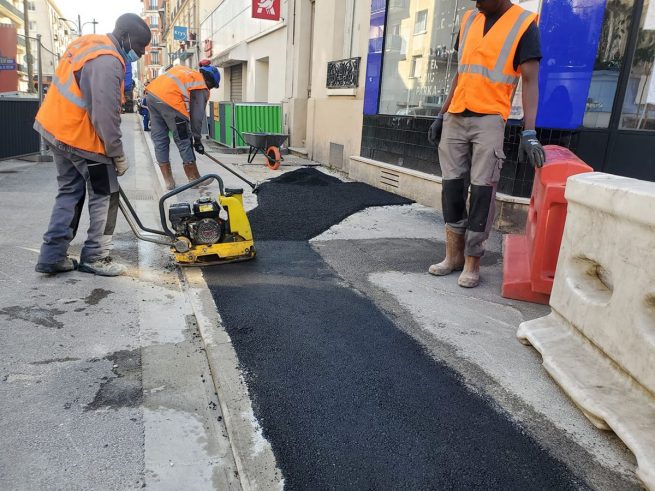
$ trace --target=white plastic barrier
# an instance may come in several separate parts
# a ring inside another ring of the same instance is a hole
[[[548,316],[521,324],[516,334],[522,342],[533,345],[542,355],[544,367],[594,424],[601,429],[612,429],[634,453],[638,462],[637,474],[648,488],[655,490],[655,183],[647,182],[600,173],[588,173],[571,177],[567,182],[566,194],[568,213],[550,303],[553,312]]]

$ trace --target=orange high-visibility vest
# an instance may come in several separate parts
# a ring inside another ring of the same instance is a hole
[[[484,36],[485,15],[476,10],[467,11],[462,18],[459,36],[458,65],[458,78],[456,88],[448,112],[459,113],[467,109],[474,112],[485,114],[500,114],[506,121],[510,113],[512,96],[520,77],[520,72],[513,67],[513,61],[519,41],[532,22],[537,18],[536,14],[527,11],[515,4],[496,21]]]
[[[36,119],[41,125],[46,130],[58,140],[72,147],[106,156],[105,146],[95,129],[88,114],[86,104],[74,74],[83,68],[85,63],[102,55],[110,55],[116,57],[121,63],[125,70],[125,62],[110,38],[106,35],[83,35],[70,44],[59,63],[47,94],[37,114]],[[121,100],[123,96],[124,85],[121,81]],[[116,110],[119,114],[122,108],[117,104]]]
[[[175,65],[166,72],[154,79],[146,88],[146,92],[152,94],[188,118],[190,118],[189,107],[190,91],[197,90],[209,90],[201,73],[189,67],[181,65]]]

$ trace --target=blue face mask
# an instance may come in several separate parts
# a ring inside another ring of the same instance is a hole
[[[139,60],[139,57],[133,49],[129,49],[131,50],[126,55],[128,62],[133,63]]]
[[[133,63],[139,60],[139,57],[136,52],[132,49],[130,37],[128,33],[128,40],[130,44],[130,49],[127,53],[123,45],[123,51],[126,59],[128,63]]]

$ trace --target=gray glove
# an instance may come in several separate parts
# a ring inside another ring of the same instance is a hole
[[[438,114],[435,120],[430,127],[428,131],[428,141],[433,145],[438,146],[441,136],[443,125],[443,114]]]
[[[545,162],[546,159],[544,150],[537,138],[535,130],[524,130],[521,135],[518,157],[519,162],[528,162],[534,167],[541,168]]]
[[[125,174],[129,167],[129,164],[127,160],[125,155],[121,155],[123,156],[115,157],[113,159],[114,165],[118,176],[121,176]]]

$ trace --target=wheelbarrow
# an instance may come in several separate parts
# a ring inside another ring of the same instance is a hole
[[[248,163],[252,163],[256,155],[261,152],[266,158],[267,166],[271,169],[276,170],[280,167],[281,163],[284,159],[281,155],[279,148],[288,138],[288,134],[257,132],[258,133],[245,132],[241,132],[232,126],[232,128],[244,142],[249,145]]]

